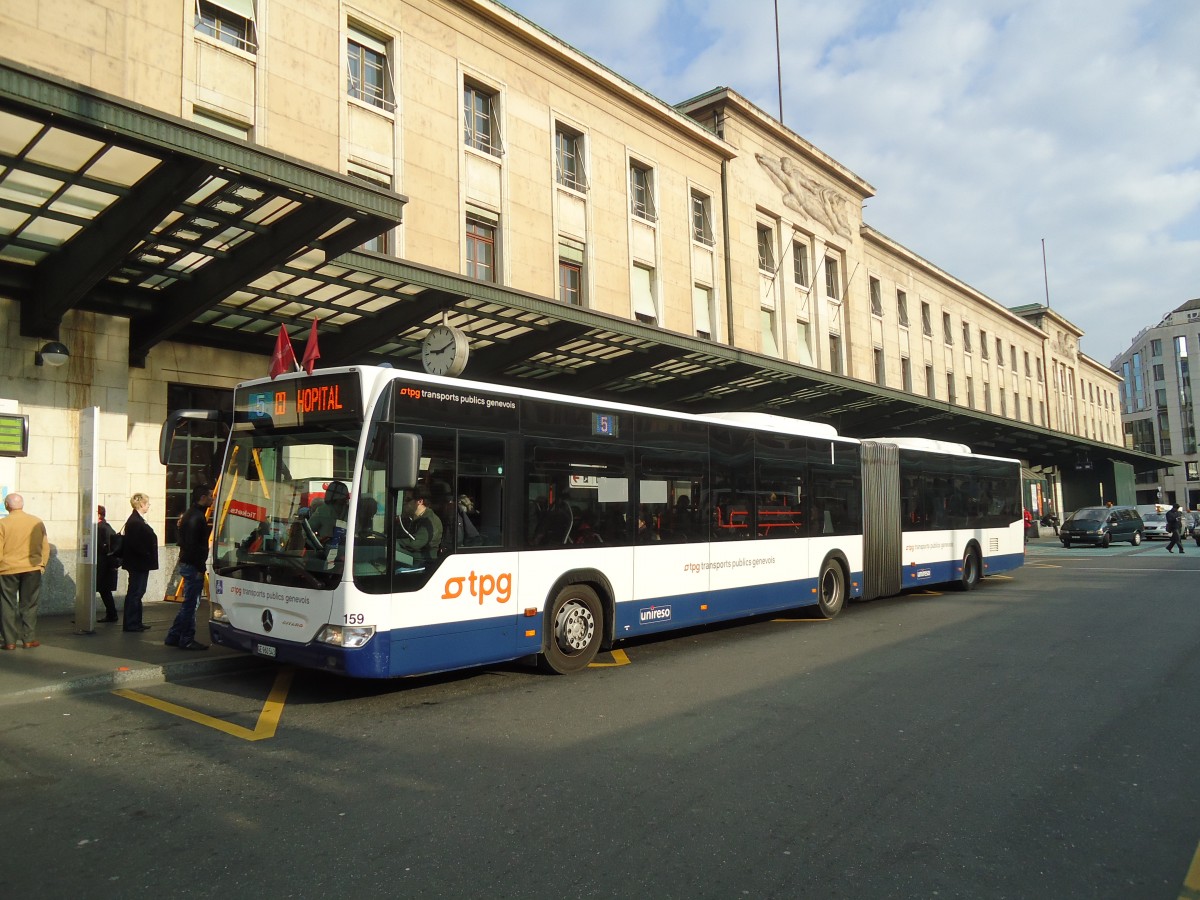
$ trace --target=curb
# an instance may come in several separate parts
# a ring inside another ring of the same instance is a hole
[[[0,694],[0,706],[68,696],[111,691],[124,688],[164,683],[185,678],[224,674],[246,670],[266,668],[271,663],[250,658],[231,657],[208,660],[189,660],[160,664],[147,664],[116,669],[111,671],[77,676],[39,686]]]

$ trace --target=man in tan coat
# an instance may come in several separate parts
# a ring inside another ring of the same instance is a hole
[[[50,547],[44,523],[38,518],[24,512],[24,500],[20,494],[10,493],[3,502],[9,515],[0,519],[0,643],[5,651],[15,649],[18,639],[26,649],[41,645],[35,637],[41,578],[49,559]]]

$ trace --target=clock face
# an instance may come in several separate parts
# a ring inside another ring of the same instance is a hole
[[[461,373],[466,365],[469,347],[466,335],[458,329],[444,324],[432,328],[422,343],[421,354],[423,368],[427,373],[452,377]]]

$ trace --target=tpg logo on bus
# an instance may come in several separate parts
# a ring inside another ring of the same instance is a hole
[[[641,624],[649,624],[657,622],[669,622],[671,619],[671,606],[653,606],[639,610],[639,619]]]
[[[479,605],[483,605],[486,599],[492,598],[499,603],[506,603],[511,599],[512,587],[512,573],[503,573],[495,575],[485,573],[477,575],[473,570],[467,577],[452,577],[446,580],[442,599],[447,600],[458,599],[466,594],[473,598],[477,598]]]

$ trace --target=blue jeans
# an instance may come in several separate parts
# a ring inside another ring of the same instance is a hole
[[[185,646],[195,639],[196,615],[203,586],[204,572],[202,568],[182,562],[179,567],[180,574],[184,581],[184,596],[182,605],[165,639],[165,644],[172,645]]]
[[[128,570],[128,581],[123,613],[123,629],[127,631],[136,631],[141,630],[143,614],[142,599],[146,591],[149,572]]]

